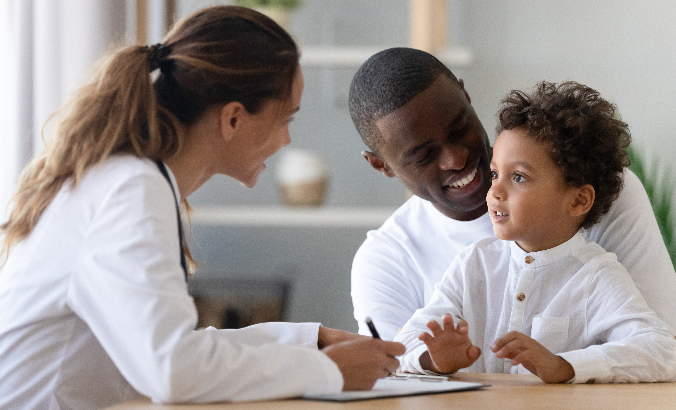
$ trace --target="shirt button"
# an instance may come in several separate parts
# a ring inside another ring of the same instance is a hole
[[[526,297],[524,293],[518,293],[516,297],[518,301],[523,301],[525,298]]]
[[[534,258],[532,256],[528,255],[525,258],[525,263],[530,264],[534,261]]]

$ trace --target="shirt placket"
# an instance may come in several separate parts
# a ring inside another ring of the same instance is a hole
[[[519,271],[519,278],[512,300],[512,306],[508,332],[517,331],[521,332],[522,329],[526,305],[528,298],[531,293],[531,289],[535,271],[534,267],[528,266]],[[505,359],[504,364],[504,373],[511,373],[511,363],[510,359]],[[525,258],[525,262],[529,265],[535,261],[529,254]]]

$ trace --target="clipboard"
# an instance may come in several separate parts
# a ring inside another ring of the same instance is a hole
[[[325,401],[344,402],[406,396],[446,393],[472,390],[476,390],[487,386],[480,383],[476,383],[453,381],[444,376],[433,376],[404,373],[398,373],[385,379],[379,379],[371,390],[363,391],[346,391],[334,394],[316,395],[304,396],[303,399]]]

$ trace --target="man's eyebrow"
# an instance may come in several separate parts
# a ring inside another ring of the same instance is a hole
[[[420,151],[424,149],[432,143],[431,141],[426,141],[426,142],[411,148],[408,150],[404,152],[404,158],[408,158],[413,156]]]
[[[462,110],[457,111],[456,115],[451,119],[447,125],[447,130],[450,131],[453,127],[453,125],[463,120],[463,119],[468,117],[468,110],[464,109],[460,109]]]

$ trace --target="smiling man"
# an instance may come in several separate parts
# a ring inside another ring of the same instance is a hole
[[[429,300],[437,283],[459,251],[477,240],[494,236],[492,225],[487,212],[486,195],[491,185],[489,168],[491,152],[489,139],[472,106],[470,97],[463,84],[436,58],[422,51],[406,48],[391,48],[372,56],[356,73],[350,89],[349,106],[353,121],[368,149],[362,154],[372,167],[388,177],[397,177],[413,195],[377,230],[370,232],[355,256],[352,269],[352,299],[360,333],[370,335],[363,318],[370,315],[384,340],[391,340],[417,309],[424,307]],[[645,191],[636,176],[627,169],[624,176],[624,189],[608,213],[596,224],[583,233],[609,251],[617,254],[651,308],[672,327],[676,328],[676,275],[663,242]]]

